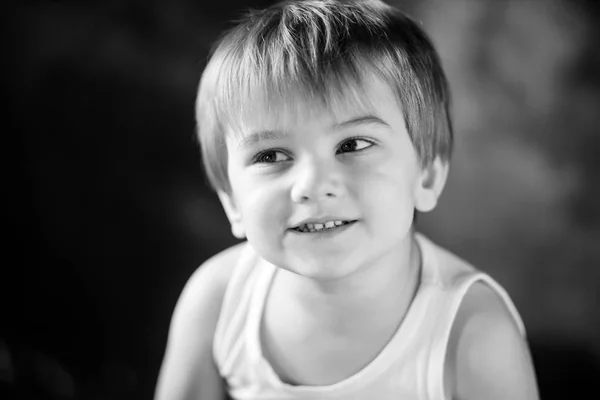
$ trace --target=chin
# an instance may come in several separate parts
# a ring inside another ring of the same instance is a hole
[[[338,259],[329,261],[321,259],[310,260],[302,259],[300,260],[296,260],[283,268],[291,272],[304,277],[307,278],[320,281],[329,281],[341,279],[351,275],[356,268],[354,265],[346,260],[342,260]]]

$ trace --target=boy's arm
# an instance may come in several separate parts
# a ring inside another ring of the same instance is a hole
[[[511,315],[502,301],[486,284],[479,282],[473,285],[465,297],[457,315],[456,322],[452,329],[446,362],[447,382],[453,399],[460,400],[486,399],[491,400],[535,400],[539,398],[534,370],[527,343],[520,333]]]
[[[223,251],[207,261],[195,271],[186,284],[175,307],[170,326],[166,350],[158,378],[154,400],[225,400],[224,386],[213,359],[213,338],[224,294],[231,272],[239,257],[242,243]]]

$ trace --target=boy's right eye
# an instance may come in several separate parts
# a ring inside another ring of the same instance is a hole
[[[281,151],[277,150],[268,150],[260,153],[255,156],[253,160],[253,164],[261,163],[264,164],[278,163],[279,162],[288,161],[291,159],[288,155]]]

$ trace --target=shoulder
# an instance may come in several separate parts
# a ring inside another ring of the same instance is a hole
[[[491,287],[482,282],[475,282],[466,294],[456,316],[449,340],[446,367],[450,388],[454,399],[466,400],[483,398],[492,399],[538,399],[536,380],[527,343],[503,300]]]
[[[227,284],[246,243],[240,243],[217,254],[205,262],[191,275],[181,293],[172,315],[166,349],[157,384],[155,399],[182,399],[190,396],[206,398],[221,398],[222,388],[219,375],[213,360],[212,345],[214,334]]]
[[[188,280],[179,298],[175,311],[193,310],[199,308],[208,304],[219,303],[219,308],[231,274],[239,259],[244,248],[247,244],[243,242],[228,248],[220,252],[213,256],[198,267]]]
[[[216,326],[225,292],[231,275],[246,244],[240,243],[222,251],[213,256],[198,267],[188,280],[182,291],[174,310],[169,333],[169,342],[183,337],[187,340],[192,341],[205,340],[212,346],[212,335]]]

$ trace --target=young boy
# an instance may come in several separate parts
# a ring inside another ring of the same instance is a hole
[[[218,42],[200,82],[196,113],[205,169],[223,205],[235,237],[248,240],[213,257],[193,273],[174,311],[166,353],[156,390],[156,399],[269,399],[536,399],[538,395],[522,321],[505,291],[495,281],[413,230],[414,211],[427,212],[434,208],[445,184],[452,143],[447,83],[435,50],[419,25],[394,8],[377,1],[288,1],[250,14]]]

